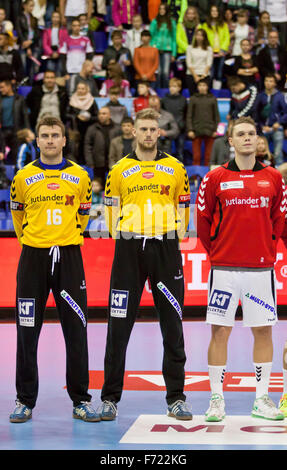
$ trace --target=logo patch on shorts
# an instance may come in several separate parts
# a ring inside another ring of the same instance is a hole
[[[232,296],[232,294],[225,291],[217,290],[219,289],[214,289],[210,297],[210,300],[208,306],[208,311],[211,313],[219,314],[224,315],[226,312],[229,306],[230,300]]]
[[[128,301],[129,291],[112,289],[111,294],[111,306],[110,313],[112,317],[122,318],[126,318],[127,317],[127,313]]]
[[[31,298],[19,298],[18,301],[18,308],[19,322],[20,326],[30,327],[34,327],[35,325],[35,299]]]

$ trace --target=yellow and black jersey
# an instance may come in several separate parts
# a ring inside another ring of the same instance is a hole
[[[88,174],[82,167],[71,161],[63,159],[62,163],[58,165],[45,165],[39,159],[32,162],[17,172],[11,184],[10,203],[14,226],[17,237],[21,244],[41,248],[45,248],[53,246],[83,245],[83,233],[88,222],[92,196],[90,179]]]
[[[106,222],[110,233],[115,239],[117,232],[131,232],[145,236],[152,237],[172,231],[177,231],[180,239],[184,237],[189,221],[190,190],[188,177],[184,165],[177,159],[159,150],[154,161],[140,161],[134,152],[121,159],[113,166],[108,175],[105,188]]]

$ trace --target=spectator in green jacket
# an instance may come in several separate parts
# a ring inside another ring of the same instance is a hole
[[[177,53],[176,34],[176,21],[170,17],[167,4],[161,3],[159,7],[159,11],[157,16],[150,24],[151,41],[149,45],[157,47],[159,54],[159,66],[156,86],[159,88],[168,88],[171,62],[174,62]]]
[[[199,24],[199,18],[197,10],[195,7],[188,7],[184,15],[182,22],[178,21],[177,26],[176,34],[177,50],[178,54],[185,54],[186,52],[187,46],[191,44],[193,39],[194,35],[196,29]]]
[[[212,70],[213,88],[220,89],[222,85],[223,71],[225,56],[229,48],[230,41],[230,37],[228,25],[224,20],[220,13],[219,8],[215,5],[210,7],[210,12],[206,20],[200,27],[204,29],[207,34],[208,40],[213,50],[213,65]]]

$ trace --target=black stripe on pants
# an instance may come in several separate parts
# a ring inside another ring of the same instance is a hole
[[[16,390],[19,401],[32,409],[35,405],[38,393],[38,376],[37,353],[39,338],[44,318],[45,308],[50,289],[52,289],[56,304],[64,336],[66,348],[66,381],[68,393],[75,407],[82,401],[90,401],[91,397],[88,393],[89,379],[87,337],[87,300],[83,265],[80,247],[75,245],[59,247],[60,255],[60,260],[54,263],[54,271],[52,275],[53,264],[52,257],[49,253],[50,249],[23,246],[19,262],[17,274],[16,314],[17,332]]]
[[[127,240],[123,238],[116,240],[115,255],[112,268],[110,289],[108,330],[105,357],[105,378],[101,396],[102,400],[118,402],[121,398],[125,365],[126,351],[129,339],[136,317],[142,293],[146,279],[150,279],[155,306],[158,314],[163,341],[164,353],[162,370],[167,390],[166,400],[169,405],[179,399],[186,400],[183,392],[185,375],[184,368],[186,358],[184,348],[184,342],[181,317],[175,306],[176,301],[182,313],[184,298],[184,284],[181,253],[179,249],[178,239],[168,239],[165,235],[163,241],[156,239],[133,239]],[[158,283],[169,291],[172,297],[168,300],[166,292],[160,289]],[[170,301],[175,298],[174,306]],[[144,350],[138,352],[144,355]]]

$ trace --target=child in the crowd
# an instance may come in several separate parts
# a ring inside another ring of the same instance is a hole
[[[116,86],[120,88],[120,96],[127,98],[131,97],[130,86],[129,81],[124,78],[124,74],[121,67],[118,63],[113,63],[108,66],[107,73],[108,77],[103,83],[99,93],[100,97],[104,97],[108,96],[108,91],[111,86]]]
[[[96,177],[91,181],[92,195],[92,203],[91,207],[90,212],[91,221],[90,230],[93,231],[107,230],[105,223],[104,216],[104,207],[103,203],[104,191],[104,187],[102,179],[100,177]]]
[[[144,81],[140,81],[138,84],[137,89],[137,95],[138,95],[133,101],[134,113],[132,114],[135,114],[141,110],[149,107],[149,100],[150,92],[149,83]]]
[[[127,31],[124,45],[130,50],[131,54],[132,58],[133,57],[135,48],[139,47],[142,43],[141,38],[141,34],[142,32],[145,28],[143,24],[142,18],[140,14],[136,14],[132,19],[132,29],[128,30]]]
[[[101,178],[99,177],[94,177],[91,183],[92,193],[92,204],[91,209],[95,208],[96,205],[104,203],[103,202],[103,182]]]
[[[108,92],[108,96],[110,100],[107,104],[105,105],[109,107],[112,121],[117,124],[121,124],[122,120],[129,115],[126,107],[118,101],[120,96],[120,88],[116,86],[113,86],[109,88]]]
[[[109,160],[109,170],[122,158],[129,154],[134,150],[135,144],[135,139],[133,135],[133,130],[134,122],[131,117],[127,117],[122,120],[121,127],[122,134],[119,136],[113,138],[110,143],[109,154],[108,158]]]
[[[156,72],[159,66],[159,52],[157,48],[150,45],[151,38],[151,34],[148,30],[144,30],[141,34],[141,38],[142,44],[134,50],[133,64],[135,71],[135,80],[140,80],[149,81],[152,87],[155,88],[156,84]]]
[[[18,131],[17,134],[18,146],[16,166],[16,170],[22,169],[24,166],[32,161],[36,159],[36,150],[32,142],[35,140],[35,135],[29,128],[25,128]]]
[[[183,157],[185,136],[185,125],[187,105],[187,101],[185,97],[181,94],[182,84],[181,80],[175,78],[169,79],[169,93],[161,100],[161,104],[162,108],[171,113],[175,118],[177,122],[180,132],[179,136],[175,140],[176,150],[177,154],[177,158],[183,161]]]
[[[210,157],[212,150],[214,139],[216,136],[217,127],[219,122],[219,112],[216,98],[213,94],[209,92],[208,83],[207,79],[200,79],[197,84],[198,92],[190,98],[187,111],[187,134],[190,139],[192,139],[193,163],[195,165],[201,165],[201,145],[204,141],[205,152],[204,150],[204,165],[209,165]]]

